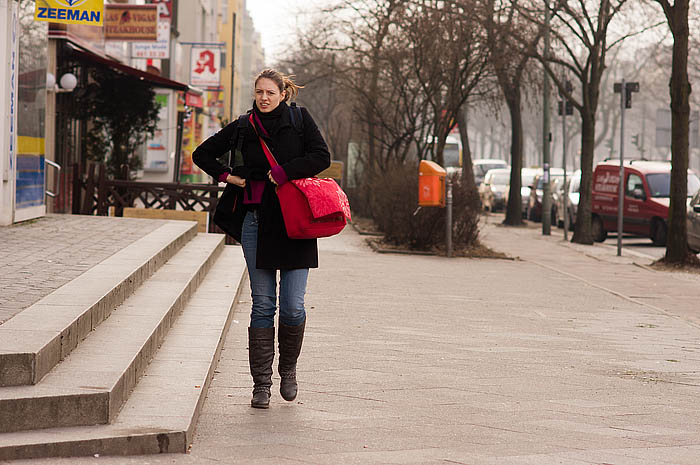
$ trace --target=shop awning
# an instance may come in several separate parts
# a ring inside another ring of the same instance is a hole
[[[182,91],[186,91],[191,88],[186,84],[182,83],[160,76],[143,71],[129,66],[119,62],[76,47],[71,47],[74,55],[80,59],[107,66],[115,70],[149,82],[155,87],[167,88]]]

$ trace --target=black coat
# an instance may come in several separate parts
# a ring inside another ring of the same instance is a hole
[[[290,239],[287,235],[274,184],[267,180],[263,194],[258,234],[256,264],[258,269],[293,269],[318,267],[318,253],[316,239]],[[280,117],[279,126],[266,141],[275,158],[284,170],[289,180],[312,177],[330,166],[330,152],[316,124],[306,109],[302,107],[303,134],[299,134],[290,122],[290,112],[286,107]],[[216,160],[228,151],[233,149],[232,144],[238,123],[236,119],[200,144],[193,153],[193,162],[216,180],[225,171],[248,179],[265,179],[270,166],[263,152],[257,135],[249,124],[239,132],[244,139],[241,149],[243,156],[243,166],[226,167]],[[233,197],[233,212],[231,234],[240,243],[242,225],[247,209],[243,204],[243,189],[227,183],[228,196]]]

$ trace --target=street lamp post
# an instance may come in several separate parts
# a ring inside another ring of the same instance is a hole
[[[551,195],[549,183],[550,181],[550,143],[551,139],[550,126],[549,101],[550,85],[548,73],[545,68],[543,87],[543,181],[542,216],[542,235],[551,235]],[[545,22],[544,45],[544,59],[548,59],[550,46],[549,27],[550,20],[549,1],[545,0]]]
[[[614,93],[620,93],[621,97],[620,102],[621,115],[620,132],[620,155],[619,174],[617,224],[617,256],[621,256],[623,227],[624,213],[624,198],[625,194],[624,187],[624,131],[625,109],[631,108],[631,93],[639,91],[639,82],[626,82],[623,78],[621,83],[614,83]]]
[[[564,176],[563,181],[563,189],[562,193],[563,197],[564,234],[564,239],[568,241],[568,229],[569,225],[568,218],[568,203],[567,170],[567,164],[566,155],[567,151],[566,140],[566,115],[573,115],[573,106],[566,93],[560,92],[562,99],[559,103],[559,113],[562,117],[562,145],[563,153],[562,157],[563,171]],[[572,82],[568,81],[565,81],[565,91],[570,94],[573,90]]]

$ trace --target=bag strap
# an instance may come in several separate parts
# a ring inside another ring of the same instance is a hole
[[[243,114],[239,116],[238,121],[236,139],[237,137],[236,144],[236,150],[241,151],[244,137],[241,137],[241,131],[247,126],[248,120],[248,114]]]
[[[253,121],[253,117],[252,113],[249,117],[249,121],[251,125],[255,131],[258,136],[262,149],[266,156],[271,167],[277,166],[278,164],[275,159],[272,153],[266,143],[260,135],[254,125]]]
[[[303,133],[303,116],[301,112],[301,108],[297,106],[296,102],[291,102],[288,106],[290,113],[290,118],[292,125],[298,132]]]

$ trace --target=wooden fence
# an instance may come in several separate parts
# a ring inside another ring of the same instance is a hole
[[[104,164],[89,164],[85,177],[80,175],[80,167],[76,164],[73,169],[72,213],[79,214],[107,216],[112,208],[114,216],[122,216],[124,208],[135,207],[154,209],[194,211],[204,211],[209,213],[208,232],[215,233],[223,233],[213,222],[213,214],[216,208],[219,194],[225,188],[215,184],[168,183],[113,180],[107,178]],[[236,243],[231,237],[227,236],[227,244]]]

